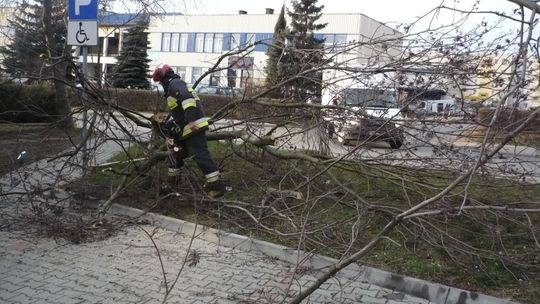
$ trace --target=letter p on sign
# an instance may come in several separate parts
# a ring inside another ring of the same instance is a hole
[[[69,21],[82,20],[96,20],[98,13],[98,0],[68,0],[69,14]]]
[[[75,13],[76,15],[80,15],[80,7],[82,6],[86,6],[90,4],[92,0],[75,0]]]

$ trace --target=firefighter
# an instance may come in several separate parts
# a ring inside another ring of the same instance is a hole
[[[172,137],[175,143],[181,149],[173,149],[174,158],[169,162],[169,176],[177,176],[180,174],[184,159],[191,155],[205,176],[206,180],[204,188],[208,195],[215,198],[224,195],[227,189],[220,176],[220,173],[208,149],[205,132],[209,127],[208,118],[204,117],[204,112],[201,104],[196,92],[183,81],[172,69],[168,64],[161,64],[154,71],[152,75],[153,81],[160,82],[164,90],[168,109],[172,118],[164,124],[163,129],[168,137]]]

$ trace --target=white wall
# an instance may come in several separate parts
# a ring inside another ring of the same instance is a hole
[[[180,32],[185,33],[272,33],[279,14],[275,13],[271,15],[266,14],[254,15],[208,15],[200,16],[168,15],[152,17],[148,28],[150,45],[149,56],[151,60],[150,67],[154,67],[161,63],[166,63],[172,66],[179,66],[186,67],[186,81],[190,83],[192,67],[203,67],[207,69],[213,65],[221,54],[173,52],[160,52],[162,33]],[[355,41],[362,41],[383,35],[401,35],[392,29],[362,14],[325,14],[319,19],[319,23],[327,23],[326,27],[318,33],[325,34],[347,34],[347,43]],[[265,52],[258,51],[250,54],[254,59],[254,68],[252,78],[264,79],[264,68],[266,64],[266,57]],[[350,60],[359,56],[372,56],[374,51],[369,49],[363,49],[356,52],[339,56],[335,59],[341,61]],[[224,67],[227,63],[226,59],[220,66]],[[358,60],[354,63],[364,63]]]

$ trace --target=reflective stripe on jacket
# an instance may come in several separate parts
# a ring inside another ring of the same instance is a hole
[[[205,117],[204,117],[200,119],[199,119],[194,122],[195,126],[200,130],[202,129],[203,130],[207,129],[209,125],[208,121],[209,119]],[[193,133],[192,129],[188,128],[185,126],[184,126],[182,134],[182,138],[186,138],[193,134]]]

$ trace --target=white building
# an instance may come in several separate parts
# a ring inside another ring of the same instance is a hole
[[[228,52],[233,51],[261,40],[244,59],[239,61],[236,55],[224,60],[220,65],[224,70],[204,79],[202,84],[241,87],[261,83],[265,80],[264,70],[266,59],[267,44],[271,43],[275,25],[279,15],[270,8],[260,14],[248,14],[241,10],[238,15],[199,15],[165,14],[150,17],[148,30],[150,71],[162,62],[171,65],[186,82],[192,83],[217,62],[218,58]],[[323,14],[317,23],[328,23],[325,28],[314,34],[317,38],[324,38],[329,52],[335,54],[339,47],[352,42],[368,42],[379,39],[399,39],[402,34],[362,14]],[[90,48],[88,60],[89,77],[96,79],[107,79],[107,74],[116,62],[125,32],[143,16],[130,14],[105,14],[98,20],[99,28],[99,46]],[[373,55],[398,56],[400,47],[383,47],[380,43],[378,47],[373,45],[359,47],[343,55],[336,56],[337,61],[347,61],[352,64],[365,64],[368,58],[378,58]],[[233,62],[237,63],[230,69],[224,68]],[[290,21],[286,15],[288,25]],[[82,56],[78,59],[82,63]]]
[[[149,55],[151,69],[161,63],[166,63],[172,66],[186,82],[192,83],[205,72],[214,65],[220,56],[230,51],[238,49],[257,41],[271,43],[275,25],[279,15],[274,13],[273,9],[267,9],[264,14],[248,14],[244,11],[240,11],[238,15],[208,15],[190,16],[178,14],[152,17],[148,28],[150,45]],[[323,14],[317,23],[328,23],[325,28],[313,35],[318,38],[324,38],[329,50],[333,46],[339,47],[351,42],[365,42],[384,37],[401,38],[400,33],[362,14]],[[220,65],[224,70],[204,79],[203,84],[243,87],[252,84],[261,84],[265,77],[264,68],[267,58],[266,53],[268,46],[264,44],[257,44],[249,55],[229,69],[224,68],[239,59],[235,56],[225,59]],[[372,57],[376,53],[397,55],[400,51],[393,48],[389,51],[366,46],[355,49],[347,54],[335,57],[338,61],[346,60],[354,64],[366,63],[366,58]]]

